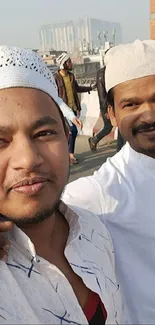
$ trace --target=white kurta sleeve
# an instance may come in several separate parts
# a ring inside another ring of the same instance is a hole
[[[73,205],[77,207],[82,208],[96,214],[100,216],[103,212],[104,198],[103,200],[102,190],[100,186],[101,185],[97,183],[93,177],[84,177],[86,178],[81,178],[67,185],[63,194],[62,199],[65,203],[69,205]]]
[[[108,159],[101,167],[98,171],[95,172],[93,176],[85,177],[79,179],[67,185],[65,191],[63,195],[62,200],[64,200],[66,204],[71,205],[77,206],[89,211],[95,214],[99,217],[102,222],[105,222],[105,217],[106,219],[112,213],[113,213],[118,203],[116,199],[116,195],[115,194],[119,195],[119,191],[118,186],[119,183],[117,175],[113,166],[112,159]]]
[[[70,121],[74,121],[72,120],[76,117],[75,116],[71,108],[68,107],[60,97],[58,99],[58,103],[63,114],[66,119]]]

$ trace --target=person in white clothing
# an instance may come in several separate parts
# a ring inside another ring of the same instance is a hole
[[[107,227],[112,237],[116,256],[116,274],[122,292],[123,298],[127,307],[125,314],[125,324],[155,324],[155,318],[155,205],[155,41],[152,40],[144,41],[137,40],[133,43],[117,46],[109,50],[105,57],[106,72],[105,73],[106,89],[108,94],[109,112],[110,118],[113,126],[118,126],[120,133],[127,142],[120,152],[108,160],[102,166],[93,176],[82,178],[68,185],[64,194],[63,199],[67,204],[82,207],[98,215],[100,219]]]
[[[91,324],[119,324],[123,323],[122,305],[120,291],[115,275],[115,265],[113,245],[108,231],[96,215],[76,206],[71,208],[60,200],[61,195],[68,180],[69,168],[68,132],[63,115],[60,109],[57,91],[52,75],[37,53],[32,51],[14,47],[0,46],[0,221],[0,231],[7,231],[0,236],[0,295],[0,324]]]

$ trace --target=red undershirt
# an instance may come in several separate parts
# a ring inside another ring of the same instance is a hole
[[[91,292],[89,296],[88,300],[85,306],[83,311],[88,321],[89,325],[96,325],[105,324],[107,317],[107,313],[103,303],[102,302],[100,298],[97,293]]]

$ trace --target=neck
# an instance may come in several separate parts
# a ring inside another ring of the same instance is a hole
[[[68,74],[68,70],[64,69],[59,70],[64,74],[67,75]]]
[[[58,211],[56,211],[53,215],[45,220],[41,223],[37,224],[24,226],[22,229],[31,240],[34,244],[37,255],[38,255],[49,261],[51,263],[56,264],[56,260],[64,254],[64,252],[66,245],[69,233],[69,226],[66,220],[62,214]]]
[[[147,150],[143,149],[143,150],[140,148],[138,148],[131,144],[132,145],[130,145],[133,150],[139,153],[149,157],[155,159],[155,149],[154,148],[149,150],[150,149],[145,149]]]

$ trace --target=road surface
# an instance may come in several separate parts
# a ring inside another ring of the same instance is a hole
[[[116,142],[110,142],[112,141],[109,137],[109,144],[106,140],[106,144],[104,144],[103,140],[99,145],[97,151],[98,152],[93,153],[90,151],[88,143],[88,137],[86,136],[78,136],[77,138],[76,145],[76,149],[75,154],[79,161],[79,164],[72,166],[71,165],[70,177],[69,182],[70,182],[80,177],[91,175],[93,174],[95,170],[99,169],[100,166],[105,162],[107,158],[115,154],[116,150]]]

